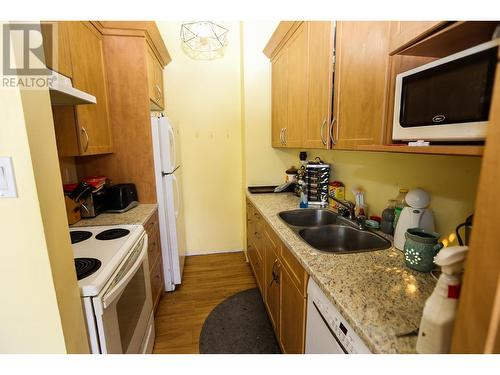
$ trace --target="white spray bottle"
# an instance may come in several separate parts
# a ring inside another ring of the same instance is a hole
[[[453,326],[458,306],[458,300],[460,292],[461,281],[461,277],[468,247],[466,246],[455,246],[442,249],[434,259],[435,264],[441,266],[442,273],[433,292],[426,302],[424,308],[419,330],[416,349],[418,353],[449,353],[450,349]]]

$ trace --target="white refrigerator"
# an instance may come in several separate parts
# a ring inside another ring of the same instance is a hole
[[[178,143],[179,131],[163,114],[151,114],[151,119],[155,175],[158,207],[160,234],[164,272],[164,283],[166,292],[174,290],[176,285],[181,284],[186,250],[184,215],[182,195],[182,178]]]

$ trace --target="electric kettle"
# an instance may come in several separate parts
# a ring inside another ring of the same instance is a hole
[[[408,192],[405,198],[405,200],[408,206],[403,208],[396,225],[394,237],[394,245],[398,250],[403,250],[406,239],[405,236],[406,231],[410,228],[421,228],[427,231],[434,232],[435,230],[434,219],[432,211],[428,208],[426,208],[430,202],[430,197],[428,193],[421,189],[413,189]]]

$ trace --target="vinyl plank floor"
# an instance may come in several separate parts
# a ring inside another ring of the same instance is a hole
[[[238,292],[257,286],[250,267],[246,260],[243,252],[192,256],[186,258],[182,285],[173,292],[165,293],[160,300],[155,319],[156,338],[153,353],[158,354],[190,354],[199,353],[199,337],[204,321],[213,309],[222,301]]]

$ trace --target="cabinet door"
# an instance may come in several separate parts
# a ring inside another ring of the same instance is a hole
[[[500,182],[500,152],[497,145],[500,141],[500,75],[496,74],[489,116],[488,133],[482,164],[477,196],[471,240],[466,262],[457,316],[453,332],[451,352],[456,354],[465,353],[500,353],[500,254],[498,247],[500,236],[494,213],[500,209],[500,203],[492,186],[497,186]],[[500,72],[500,62],[496,69]]]
[[[148,47],[147,59],[148,79],[149,91],[149,95],[151,103],[151,109],[156,110],[160,110],[164,109],[163,81],[163,70],[155,55],[153,51]]]
[[[70,23],[66,22],[41,22],[41,27],[45,57],[47,67],[70,78],[72,77],[71,58],[70,51],[69,32],[68,28]],[[52,56],[53,48],[57,48],[57,62],[52,61]]]
[[[107,83],[105,78],[102,42],[102,35],[88,22],[69,22],[70,49],[73,75],[72,79],[74,87],[94,95],[97,103],[92,105],[81,105],[75,106],[77,133],[80,155],[92,155],[112,152],[112,140],[109,116],[107,90]]]
[[[283,49],[275,58],[272,62],[272,142],[272,147],[284,147],[283,132],[287,125],[287,118],[288,113],[287,109],[288,97],[288,78],[287,74],[288,70],[288,57],[287,50]]]
[[[308,97],[307,93],[308,87],[308,30],[307,23],[303,22],[291,37],[286,46],[288,57],[288,79],[287,112],[287,125],[283,134],[285,147],[296,148],[302,146],[303,134],[304,127],[307,121],[307,115]]]
[[[332,83],[333,67],[333,23],[326,21],[311,21],[307,23],[309,29],[309,33],[308,102],[308,119],[304,130],[303,147],[312,148],[329,148],[329,133],[331,118]]]
[[[389,52],[393,54],[400,50],[424,37],[445,24],[445,21],[392,21],[390,26],[391,28]]]
[[[266,245],[264,253],[265,255],[265,287],[266,291],[265,295],[265,299],[268,309],[268,313],[276,333],[278,336],[280,324],[280,287],[282,270],[281,272],[281,264],[278,257],[279,249],[275,249],[272,242],[267,233],[265,233]]]
[[[251,238],[247,239],[247,255],[255,277],[258,286],[261,292],[263,297],[265,292],[264,285],[264,263]]]
[[[281,273],[281,299],[280,322],[280,340],[284,352],[288,354],[300,354],[304,353],[305,328],[306,298],[297,288],[294,284],[291,277],[285,269]]]
[[[156,67],[155,71],[156,73],[156,83],[157,87],[156,88],[158,92],[158,98],[159,96],[158,104],[161,110],[165,108],[164,99],[164,95],[163,88],[164,90],[163,79],[163,68],[159,62],[159,61],[155,59],[155,63]]]
[[[381,144],[386,114],[386,88],[388,84],[389,66],[388,43],[390,22],[361,22],[338,22],[336,30],[336,53],[334,107],[336,119],[335,125],[336,141],[335,148],[344,149],[356,149],[356,146],[366,144]]]

